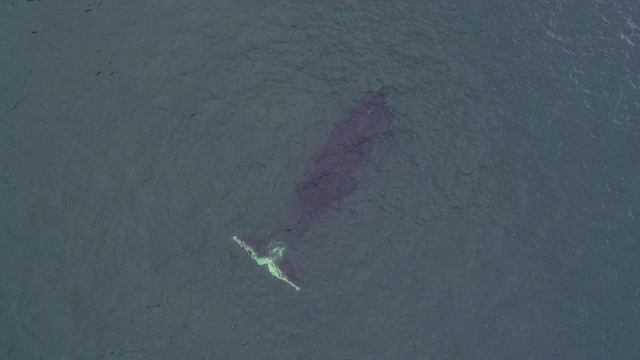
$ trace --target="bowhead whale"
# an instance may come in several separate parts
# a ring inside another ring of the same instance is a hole
[[[295,190],[296,194],[294,207],[282,225],[262,239],[254,235],[233,236],[233,240],[248,252],[254,261],[267,267],[271,274],[286,282],[296,289],[300,290],[295,271],[285,257],[286,243],[272,240],[278,232],[294,233],[296,237],[301,237],[306,230],[314,224],[318,217],[344,198],[354,190],[357,182],[355,176],[356,170],[364,166],[376,137],[387,130],[389,126],[386,102],[388,95],[385,90],[379,90],[370,94],[359,102],[349,113],[347,119],[337,124],[322,146],[309,161],[307,168]]]

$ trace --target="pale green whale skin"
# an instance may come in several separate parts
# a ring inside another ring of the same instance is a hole
[[[246,250],[254,261],[259,265],[266,265],[270,273],[277,278],[291,285],[296,291],[300,291],[300,287],[288,278],[280,267],[280,264],[284,256],[286,247],[284,243],[272,243],[266,256],[260,256],[256,251],[243,241],[234,235],[233,240]]]

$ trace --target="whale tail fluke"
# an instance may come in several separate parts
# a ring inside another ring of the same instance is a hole
[[[277,278],[291,285],[296,291],[300,291],[300,286],[295,283],[291,273],[287,269],[285,262],[283,261],[285,253],[286,246],[284,243],[280,242],[271,243],[266,254],[261,254],[256,248],[246,241],[244,241],[237,236],[233,236],[233,240],[244,249],[245,249],[252,259],[260,266],[266,266],[270,273]]]

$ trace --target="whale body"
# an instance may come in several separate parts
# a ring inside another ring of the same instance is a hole
[[[349,116],[342,122],[337,124],[322,146],[309,161],[306,171],[295,190],[296,194],[295,205],[285,223],[261,239],[253,235],[234,236],[233,238],[258,264],[267,266],[271,274],[293,286],[296,290],[300,290],[295,271],[285,256],[286,244],[282,241],[272,241],[281,231],[292,233],[301,238],[305,231],[311,227],[321,215],[352,192],[357,185],[356,171],[366,163],[376,137],[389,129],[387,102],[388,93],[384,90],[378,90],[360,101],[358,105],[349,111]]]
[[[356,108],[352,109],[349,117],[343,122],[337,125],[323,146],[311,160],[302,181],[297,188],[296,207],[292,213],[296,222],[292,225],[302,232],[313,224],[319,215],[353,191],[357,183],[353,173],[364,164],[370,153],[374,138],[388,129],[387,109],[385,105],[387,95],[385,91],[380,90],[363,100]]]

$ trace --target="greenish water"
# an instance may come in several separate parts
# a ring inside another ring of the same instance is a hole
[[[632,0],[585,4],[557,1],[531,3],[311,2],[165,2],[136,4],[30,1],[0,4],[0,67],[0,116],[0,357],[10,359],[627,359],[640,358],[640,273],[639,269],[640,139],[639,85],[640,8]],[[230,237],[271,225],[292,207],[294,190],[312,153],[363,92],[388,88],[391,131],[376,143],[368,164],[361,170],[357,189],[301,238],[287,243],[287,252],[306,285],[298,292],[261,269]]]

